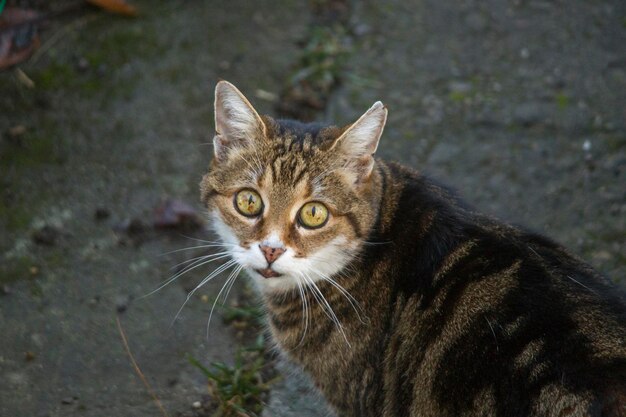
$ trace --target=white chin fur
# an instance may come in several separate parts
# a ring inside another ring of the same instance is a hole
[[[296,289],[299,283],[304,284],[317,281],[332,276],[343,269],[356,249],[356,244],[347,248],[345,236],[338,236],[322,248],[310,256],[303,258],[295,258],[293,249],[287,248],[286,252],[272,264],[272,269],[281,274],[279,277],[265,278],[254,269],[265,269],[267,264],[259,247],[259,242],[251,244],[249,248],[241,247],[237,238],[230,228],[223,220],[217,211],[213,211],[210,215],[214,229],[224,243],[229,245],[226,249],[230,251],[232,258],[242,265],[256,286],[261,291],[282,291]]]

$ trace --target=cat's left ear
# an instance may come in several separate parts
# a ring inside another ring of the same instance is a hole
[[[336,140],[331,149],[340,151],[346,159],[346,166],[355,176],[355,183],[367,181],[372,171],[374,164],[374,160],[373,156],[376,150],[386,122],[387,116],[387,109],[379,100],[364,114],[354,123],[348,127],[340,137]]]
[[[215,90],[215,122],[216,134],[213,141],[215,157],[219,162],[224,162],[232,151],[253,145],[253,141],[266,137],[266,127],[260,116],[241,92],[232,84],[226,81],[218,81]]]

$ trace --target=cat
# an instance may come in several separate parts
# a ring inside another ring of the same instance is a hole
[[[262,296],[270,335],[282,354],[305,370],[339,416],[559,416],[626,416],[626,305],[623,294],[592,268],[550,239],[500,222],[474,211],[452,192],[410,168],[374,157],[387,117],[387,108],[378,101],[355,122],[343,128],[260,116],[238,89],[224,80],[215,88],[215,120],[214,155],[208,172],[201,181],[201,197],[215,229],[235,263],[245,269]]]

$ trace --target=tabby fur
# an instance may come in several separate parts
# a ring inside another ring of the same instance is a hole
[[[547,416],[551,417],[626,416],[626,306],[623,295],[610,282],[552,240],[479,214],[464,204],[454,193],[414,170],[373,158],[386,118],[386,110],[379,102],[354,124],[341,128],[261,117],[235,87],[222,80],[216,88],[216,122],[215,157],[201,184],[202,197],[220,237],[233,248],[231,255],[248,271],[264,299],[270,333],[282,354],[306,371],[339,416],[500,416]],[[311,200],[327,203],[331,216],[326,227],[305,231],[296,220],[299,207]],[[233,207],[233,195],[243,187],[257,190],[266,204],[262,215],[257,219],[244,218]],[[262,257],[258,246],[262,243],[286,249],[285,267],[275,261],[280,277],[265,278],[254,271]],[[294,270],[303,264],[319,293]],[[335,322],[321,295],[337,317]]]

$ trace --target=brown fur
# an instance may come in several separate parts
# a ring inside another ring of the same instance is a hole
[[[356,182],[344,171],[346,155],[330,149],[346,128],[322,128],[279,121],[263,116],[266,133],[249,146],[238,149],[224,162],[214,162],[201,184],[202,198],[209,210],[218,212],[235,234],[242,247],[265,238],[270,230],[280,230],[281,241],[305,259],[341,234],[352,259],[333,279],[355,299],[357,307],[329,281],[317,280],[317,285],[341,322],[342,330],[333,322],[313,291],[263,291],[271,336],[287,357],[303,367],[340,416],[626,416],[626,307],[622,295],[609,282],[557,244],[545,238],[495,221],[466,208],[455,195],[411,169],[377,160],[365,180]],[[258,190],[266,205],[264,215],[255,223],[239,215],[233,207],[233,194],[244,187]],[[318,230],[302,230],[294,221],[299,207],[312,200],[325,202],[332,216],[326,226]],[[309,326],[304,335],[303,305],[308,306]]]

